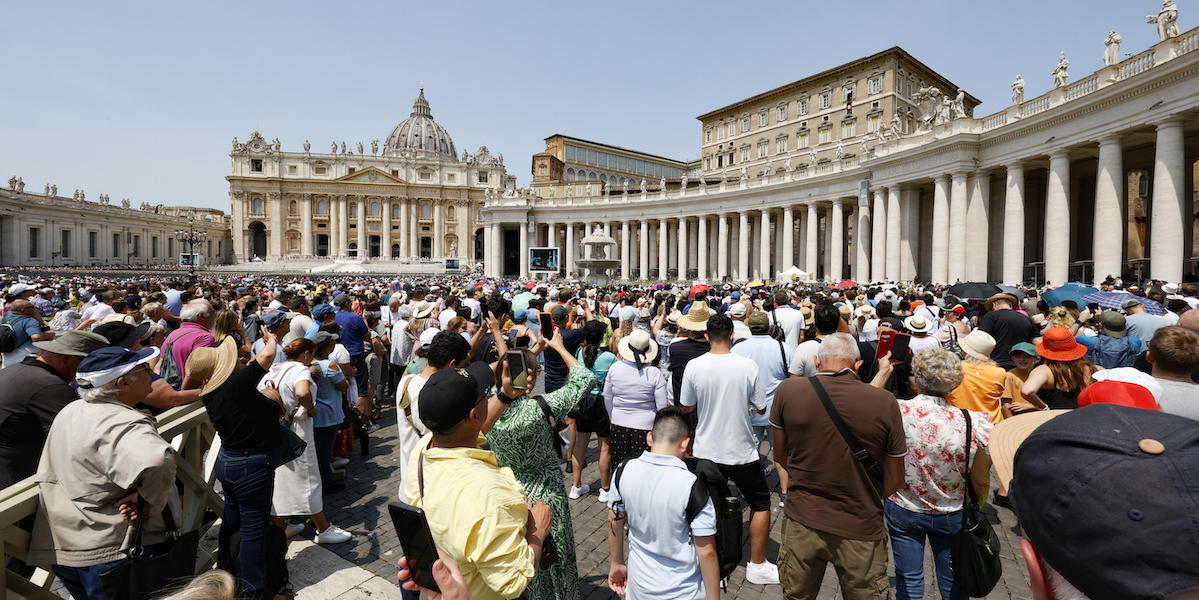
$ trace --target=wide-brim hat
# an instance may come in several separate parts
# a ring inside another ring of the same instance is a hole
[[[1014,307],[1018,306],[1019,303],[1016,297],[1010,294],[1004,293],[999,293],[987,298],[984,304],[985,310],[989,312],[989,311],[993,310],[993,303],[997,300],[1005,299]]]
[[[221,386],[234,372],[238,358],[237,346],[232,336],[227,336],[217,347],[203,347],[194,349],[189,356],[186,363],[186,372],[192,380],[202,380],[201,396],[207,395]]]
[[[1023,413],[1005,419],[994,426],[989,443],[989,452],[999,478],[1005,488],[1009,486],[1013,475],[1015,454],[1025,439],[1039,427],[1050,420],[1071,411],[1064,409],[1056,409]]]
[[[983,360],[988,360],[997,342],[992,335],[980,329],[975,329],[968,335],[959,339],[958,343],[963,352],[970,356]]]
[[[66,356],[85,357],[92,352],[99,349],[110,345],[109,340],[103,336],[90,331],[70,330],[50,340],[33,342],[34,346],[43,351]]]
[[[432,303],[426,301],[422,301],[415,304],[413,308],[413,317],[418,319],[428,317],[433,312],[434,306]]]
[[[692,302],[686,314],[678,319],[678,327],[685,330],[694,331],[706,331],[708,319],[710,318],[711,314],[706,304],[701,302]]]
[[[871,319],[875,318],[877,314],[875,308],[867,304],[863,304],[858,306],[854,311],[856,316]]]
[[[915,333],[925,333],[931,330],[933,326],[931,321],[920,315],[913,315],[904,319],[903,323],[906,329]]]
[[[658,356],[658,346],[649,333],[641,329],[634,329],[631,333],[621,338],[618,344],[618,354],[619,358],[633,362],[650,363]]]
[[[1050,327],[1042,336],[1042,342],[1036,345],[1037,353],[1044,358],[1059,361],[1072,361],[1083,357],[1088,351],[1087,347],[1079,344],[1069,330],[1061,327]]]

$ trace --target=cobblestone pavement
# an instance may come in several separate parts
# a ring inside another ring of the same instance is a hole
[[[353,541],[328,548],[352,563],[394,582],[400,548],[385,505],[396,498],[400,477],[394,410],[384,413],[383,424],[391,423],[372,435],[369,457],[362,457],[357,447],[346,469],[346,489],[325,496],[325,511],[331,522],[355,533]],[[595,492],[571,502],[580,577],[580,599],[592,600],[618,597],[607,588],[608,554],[606,535],[606,508],[598,502]],[[1001,539],[1003,559],[1003,578],[988,599],[1028,599],[1032,597],[1015,527],[1015,517],[1009,510],[987,506],[985,510]],[[724,598],[779,599],[783,598],[780,586],[764,586],[745,583],[743,565],[732,574]],[[775,497],[768,557],[773,561],[777,555],[781,538],[782,512]],[[593,439],[583,480],[598,489],[597,447]],[[821,598],[841,598],[834,569],[829,566],[820,593]],[[930,556],[926,549],[925,598],[938,598]],[[770,480],[777,491],[777,478],[772,473]],[[748,526],[744,555],[748,557]]]

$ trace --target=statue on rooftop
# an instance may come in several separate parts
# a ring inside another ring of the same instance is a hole
[[[1068,68],[1070,64],[1063,51],[1060,54],[1059,62],[1055,69],[1050,73],[1054,80],[1054,85],[1056,89],[1063,86],[1068,82]]]
[[[1012,92],[1011,97],[1013,105],[1018,105],[1022,103],[1024,99],[1025,81],[1019,73],[1016,79],[1011,85]]]
[[[1173,37],[1177,37],[1180,33],[1177,23],[1178,11],[1176,4],[1173,0],[1163,0],[1163,4],[1162,8],[1157,15],[1146,15],[1148,23],[1157,25],[1158,32],[1160,41],[1165,41]]]
[[[359,141],[358,143],[357,141],[357,151],[359,155],[365,154],[364,153],[364,147],[363,142]]]
[[[303,145],[305,153],[309,153],[311,148],[311,146],[310,141],[306,139]]]
[[[372,152],[373,155],[377,155],[379,151],[379,143],[377,139],[373,140],[372,140],[371,144]]]
[[[1120,62],[1120,45],[1122,38],[1114,29],[1109,31],[1105,40],[1105,49],[1103,57],[1104,66],[1109,66],[1114,65]]]

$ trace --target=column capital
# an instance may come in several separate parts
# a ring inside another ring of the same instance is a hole
[[[946,173],[941,173],[934,176],[934,181],[939,184],[944,183],[948,183],[950,179],[950,174]]]
[[[1184,120],[1184,116],[1179,114],[1172,114],[1151,123],[1158,129],[1174,127],[1182,127]]]
[[[1018,173],[1023,173],[1025,166],[1023,161],[1017,160],[1003,166],[1009,174]]]
[[[1057,149],[1050,150],[1048,154],[1051,161],[1064,159],[1068,160],[1070,152],[1068,148],[1055,148]]]
[[[1120,133],[1111,133],[1099,137],[1097,141],[1100,146],[1111,145],[1121,145],[1123,137]]]

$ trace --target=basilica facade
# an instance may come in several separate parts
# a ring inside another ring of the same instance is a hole
[[[485,256],[481,212],[485,199],[515,186],[515,178],[506,173],[502,154],[494,155],[483,145],[475,153],[458,152],[448,131],[435,120],[422,88],[407,119],[397,125],[380,147],[378,139],[366,144],[330,143],[329,152],[315,151],[307,140],[300,151],[284,151],[278,138],[268,141],[255,131],[245,143],[233,138],[229,183],[234,261],[240,262],[256,260],[329,260],[418,262],[460,258],[464,265]]]

